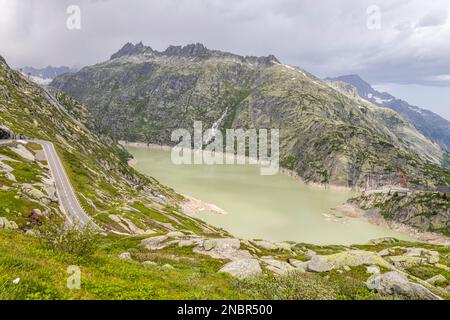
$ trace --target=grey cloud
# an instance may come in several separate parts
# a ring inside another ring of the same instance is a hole
[[[447,21],[448,17],[448,15],[447,11],[435,11],[429,13],[422,18],[417,25],[417,27],[428,27],[444,25]]]
[[[0,52],[14,66],[33,65],[37,67],[49,65],[81,66],[96,63],[107,59],[125,43],[140,41],[161,51],[171,44],[175,45],[200,42],[210,48],[223,50],[245,55],[263,55],[274,54],[285,63],[299,66],[321,77],[352,73],[359,73],[370,81],[377,82],[420,83],[447,85],[447,81],[441,81],[436,76],[450,73],[448,58],[450,54],[450,27],[438,13],[450,11],[450,3],[446,0],[425,1],[421,0],[342,0],[338,1],[318,0],[177,0],[154,1],[142,0],[127,1],[123,0],[2,0],[7,6],[0,11]],[[65,27],[66,9],[71,3],[81,6],[82,30],[70,31]],[[381,30],[369,30],[366,25],[367,16],[366,9],[374,3],[381,8]],[[423,12],[433,12],[425,18]],[[436,27],[424,29],[424,25]]]

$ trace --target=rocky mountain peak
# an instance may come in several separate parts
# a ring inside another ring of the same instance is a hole
[[[229,56],[237,58],[247,62],[263,65],[269,65],[275,63],[280,63],[278,59],[273,55],[263,56],[259,57],[255,56],[247,56],[245,57],[230,53],[216,50],[211,50],[201,43],[194,43],[183,46],[179,45],[170,45],[163,51],[157,51],[148,46],[143,45],[141,42],[135,44],[128,42],[121,49],[111,56],[111,60],[125,56],[139,55],[145,53],[151,53],[157,56],[176,57],[200,57],[209,54],[213,54],[219,57],[227,57]]]
[[[152,47],[144,46],[142,42],[141,42],[134,44],[127,42],[121,49],[111,56],[111,60],[118,58],[123,56],[140,54],[146,52],[150,51],[154,51],[150,48]]]
[[[269,65],[275,63],[280,63],[280,62],[274,55],[270,54],[271,55],[258,57],[253,56],[249,56],[245,57],[245,60],[252,63],[256,63],[264,65]]]
[[[211,51],[203,45],[204,44],[198,43],[194,44],[189,44],[185,46],[175,46],[171,45],[162,53],[169,56],[200,56],[209,52]]]
[[[349,84],[353,86],[357,89],[359,96],[363,97],[364,98],[368,98],[370,93],[372,95],[376,93],[375,91],[370,84],[363,80],[360,76],[355,74],[350,74],[352,75],[345,75],[333,78],[326,78],[326,80],[331,81],[340,81]]]
[[[356,88],[358,95],[362,98],[378,105],[384,105],[388,102],[395,100],[395,97],[394,97],[388,93],[384,92],[380,92],[374,89],[369,83],[364,80],[358,75],[354,74],[350,75],[346,75],[333,78],[326,78],[325,80],[333,82],[339,81],[351,85]]]
[[[343,88],[342,84],[346,84],[356,89],[358,96],[380,107],[386,107],[399,113],[412,123],[424,136],[437,143],[444,149],[450,151],[450,122],[438,115],[430,111],[409,104],[405,101],[398,99],[386,92],[380,92],[375,89],[368,83],[359,76],[354,75],[346,75],[333,78],[327,78],[324,80],[328,81],[341,89]]]

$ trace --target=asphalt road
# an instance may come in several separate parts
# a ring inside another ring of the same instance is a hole
[[[92,225],[95,225],[83,209],[78,200],[64,168],[55,150],[53,143],[39,140],[34,142],[36,142],[42,145],[53,177],[55,182],[60,205],[67,217],[70,224],[78,223],[81,227],[91,222]]]

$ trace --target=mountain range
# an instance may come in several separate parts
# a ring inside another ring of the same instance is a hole
[[[403,116],[409,121],[425,136],[435,142],[448,151],[450,151],[450,122],[442,117],[428,110],[411,105],[405,101],[397,98],[388,93],[375,90],[372,86],[357,75],[346,75],[332,78],[326,78],[325,80],[339,85],[341,82],[341,88],[351,93],[354,88],[358,96],[378,106],[388,108],[397,112]],[[352,86],[346,88],[345,84]]]
[[[79,70],[76,68],[71,68],[66,66],[62,66],[58,67],[48,66],[44,68],[36,68],[28,66],[19,69],[22,73],[30,77],[31,79],[39,84],[45,85],[50,83],[54,78],[62,74],[67,73],[73,73]]]
[[[250,57],[209,49],[198,43],[185,46],[171,46],[160,52],[140,43],[136,44],[127,43],[107,61],[86,67],[75,73],[61,75],[55,78],[50,85],[65,92],[86,105],[91,111],[99,130],[118,140],[138,141],[171,145],[171,131],[180,128],[192,129],[194,120],[203,121],[204,127],[211,127],[216,123],[221,131],[230,128],[280,128],[281,166],[297,173],[304,181],[353,187],[365,187],[369,175],[382,179],[386,175],[406,174],[413,185],[449,185],[449,172],[441,167],[446,155],[443,149],[423,135],[406,119],[395,111],[383,108],[346,93],[332,85],[297,67],[284,64],[272,55],[264,57]]]

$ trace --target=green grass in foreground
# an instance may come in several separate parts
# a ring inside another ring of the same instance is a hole
[[[336,270],[326,273],[297,273],[287,276],[274,276],[266,273],[253,279],[241,281],[217,272],[227,261],[213,259],[208,256],[192,253],[192,247],[180,247],[173,245],[162,250],[149,251],[139,245],[144,236],[121,237],[117,236],[99,237],[95,253],[90,255],[78,256],[51,249],[38,238],[11,231],[0,229],[0,300],[9,299],[237,299],[336,299],[340,300],[355,299],[369,300],[374,299],[398,299],[402,297],[384,297],[367,289],[365,282],[369,276],[364,266],[352,268],[346,272]],[[81,290],[69,290],[66,285],[69,275],[66,270],[71,264],[81,267]],[[432,267],[419,267],[408,271],[424,280],[443,271]],[[117,255],[124,252],[130,252],[133,260],[120,260]],[[341,250],[335,246],[321,248],[329,253]],[[157,265],[143,265],[142,261],[154,261]],[[12,283],[15,278],[20,278],[19,284]],[[174,268],[164,268],[164,264],[169,264]],[[409,242],[396,245],[411,246]],[[445,287],[448,283],[442,283],[439,287]]]
[[[120,250],[114,248],[115,244],[106,244],[93,255],[88,257],[77,257],[72,255],[55,252],[45,247],[37,238],[23,235],[12,231],[0,230],[0,300],[9,299],[244,299],[250,296],[241,294],[233,288],[233,280],[225,274],[203,272],[201,266],[198,269],[183,267],[183,260],[173,264],[177,269],[170,269],[152,266],[144,266],[136,261],[129,261],[117,259],[117,254]],[[67,278],[71,275],[66,272],[69,265],[78,265],[81,269],[81,290],[69,290],[66,286]],[[17,285],[11,281],[20,277],[20,281]]]

